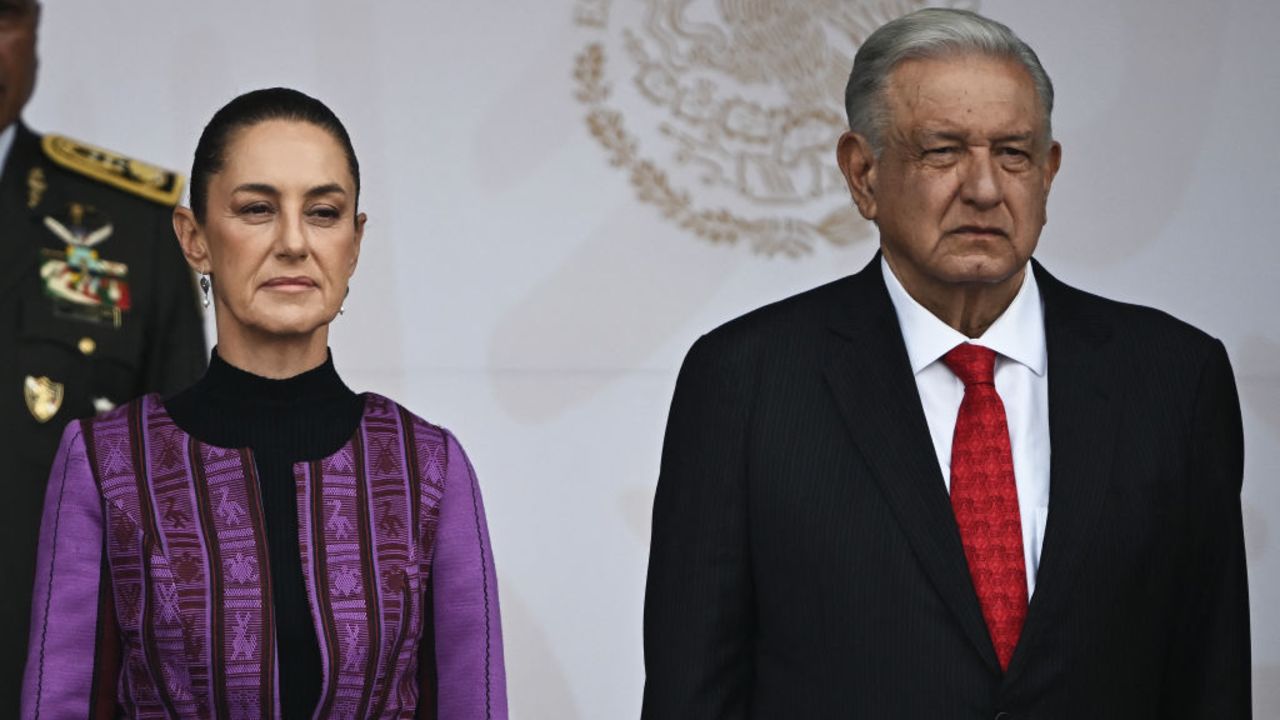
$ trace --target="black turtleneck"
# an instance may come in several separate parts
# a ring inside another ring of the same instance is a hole
[[[234,367],[219,357],[215,347],[207,373],[199,382],[164,403],[171,418],[186,433],[208,444],[229,448],[250,448],[259,474],[276,620],[282,717],[309,717],[319,698],[321,686],[321,661],[301,566],[293,463],[323,458],[339,450],[355,433],[363,412],[363,398],[350,390],[336,374],[331,355],[321,366],[282,381],[264,378]]]

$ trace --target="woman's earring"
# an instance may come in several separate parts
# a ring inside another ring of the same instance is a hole
[[[339,316],[345,314],[345,300],[349,295],[350,291],[350,287],[348,286],[345,291],[344,296],[344,302],[340,305]]]
[[[199,285],[203,298],[203,307],[208,308],[210,304],[210,298],[211,282],[207,273],[201,273],[199,279]]]

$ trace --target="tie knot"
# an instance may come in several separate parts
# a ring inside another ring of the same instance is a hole
[[[994,373],[995,351],[988,348],[966,343],[957,346],[944,355],[943,361],[948,367],[964,384],[966,388],[973,385],[993,384]]]

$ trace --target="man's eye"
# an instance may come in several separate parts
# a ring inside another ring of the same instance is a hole
[[[954,146],[945,146],[941,147],[929,148],[925,149],[925,155],[944,156],[955,153],[958,149]]]

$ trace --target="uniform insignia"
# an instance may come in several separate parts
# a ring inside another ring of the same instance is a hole
[[[45,135],[42,140],[42,147],[47,156],[57,164],[115,187],[164,205],[173,205],[180,199],[184,178],[179,174],[59,135]]]
[[[47,187],[44,171],[42,167],[37,166],[32,168],[28,174],[27,180],[28,192],[28,199],[27,204],[29,209],[34,208],[39,204]]]
[[[63,216],[45,216],[44,221],[46,228],[66,244],[66,252],[45,249],[40,272],[47,295],[53,298],[57,315],[100,323],[110,323],[117,327],[122,324],[123,314],[131,308],[131,298],[127,279],[128,269],[126,264],[101,258],[96,248],[111,236],[114,230],[113,225],[93,207],[79,203],[69,203]]]
[[[55,416],[61,406],[64,395],[64,385],[54,381],[47,377],[40,377],[26,376],[24,383],[24,397],[28,408],[33,417],[40,423],[45,423]]]

